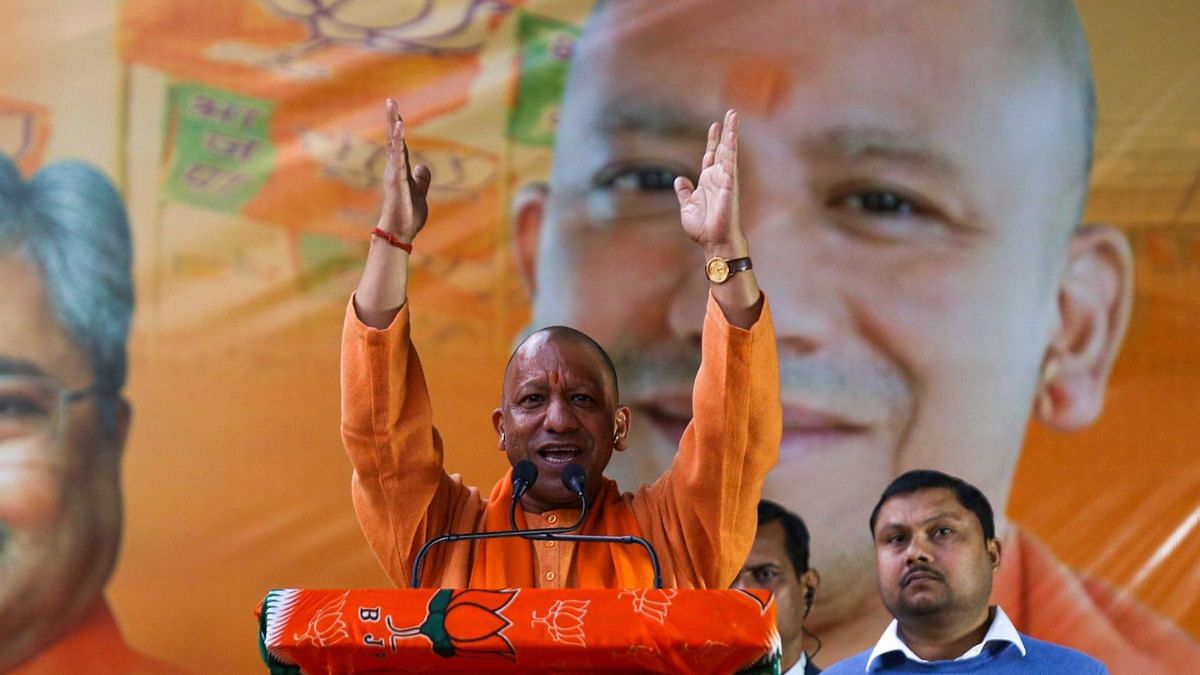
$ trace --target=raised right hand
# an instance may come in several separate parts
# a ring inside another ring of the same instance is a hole
[[[387,136],[387,162],[383,179],[383,201],[378,228],[395,235],[408,244],[424,226],[428,216],[427,196],[431,181],[431,173],[428,167],[420,164],[410,169],[408,153],[404,133],[404,125],[395,99],[388,98],[386,102]]]

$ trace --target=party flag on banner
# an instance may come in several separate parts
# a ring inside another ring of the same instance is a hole
[[[256,195],[274,169],[276,153],[267,132],[274,106],[269,102],[200,85],[184,83],[172,86],[169,92],[170,122],[174,130],[170,166],[165,191],[169,198],[202,207],[228,212],[238,212]]]
[[[520,52],[520,69],[516,99],[508,120],[508,137],[518,142],[535,145],[552,146],[554,142],[558,107],[566,81],[570,60],[580,33],[579,26],[525,12],[521,12],[518,19],[517,36]]]

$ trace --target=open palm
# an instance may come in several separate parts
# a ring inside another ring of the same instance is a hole
[[[688,178],[681,176],[676,178],[674,186],[680,206],[682,226],[691,238],[702,245],[721,244],[728,242],[735,227],[734,218],[735,193],[737,178],[737,138],[738,116],[735,110],[728,110],[722,123],[713,123],[709,129],[706,148],[701,165],[701,171],[695,186]]]
[[[428,214],[427,198],[431,177],[428,167],[421,165],[410,168],[403,121],[400,116],[397,103],[389,98],[386,103],[386,114],[388,127],[387,148],[387,162],[383,179],[383,202],[381,211],[380,228],[410,242],[425,224]]]

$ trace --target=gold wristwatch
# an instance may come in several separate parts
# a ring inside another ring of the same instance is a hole
[[[729,259],[718,256],[714,256],[705,263],[705,275],[712,282],[718,284],[724,283],[735,273],[752,269],[752,263],[749,257]]]

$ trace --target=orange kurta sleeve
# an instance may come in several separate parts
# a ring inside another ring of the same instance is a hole
[[[412,560],[428,538],[449,532],[475,531],[485,504],[475,488],[464,486],[458,476],[450,476],[444,471],[442,441],[433,424],[431,404],[421,364],[410,339],[409,309],[406,304],[388,328],[380,330],[366,326],[358,319],[351,299],[344,322],[341,358],[341,436],[353,468],[352,497],[358,519],[368,542],[392,581],[400,587],[408,587]],[[470,547],[464,544],[436,546],[426,559],[422,585],[466,587],[470,571]]]
[[[693,417],[682,438],[672,467],[651,486],[643,486],[628,500],[642,529],[663,559],[664,585],[678,588],[728,588],[750,551],[757,527],[757,506],[764,477],[777,460],[782,428],[778,359],[771,317],[765,297],[761,315],[748,331],[729,325],[716,301],[709,295],[702,340],[702,362],[693,387]]]

